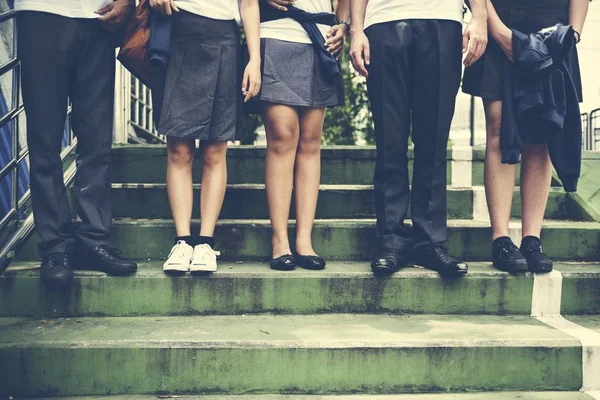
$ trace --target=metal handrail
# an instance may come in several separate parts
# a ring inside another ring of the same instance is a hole
[[[0,77],[12,71],[12,90],[9,108],[5,114],[0,117],[0,130],[12,123],[12,151],[11,159],[0,170],[0,183],[5,177],[12,176],[11,184],[10,207],[4,216],[0,217],[0,232],[7,228],[10,223],[22,219],[22,214],[31,197],[31,193],[29,189],[19,196],[19,169],[21,165],[26,165],[29,151],[25,143],[21,143],[19,139],[19,117],[25,110],[20,98],[20,82],[21,64],[18,56],[15,11],[13,9],[0,13],[0,23],[10,20],[14,20],[13,31],[13,39],[12,43],[14,56],[7,62],[0,67]],[[0,251],[0,276],[14,257],[15,252],[25,241],[33,231],[33,215],[30,213],[15,231],[8,238]],[[66,129],[69,133],[69,145],[64,148],[60,156],[63,161],[72,153],[76,145],[76,141],[71,132],[70,120],[71,108],[69,104],[67,111]],[[73,180],[75,172],[75,162],[67,170],[65,174],[65,184],[69,185]]]
[[[589,115],[588,123],[589,139],[593,146],[592,150],[596,150],[597,145],[600,141],[600,107],[591,111]]]

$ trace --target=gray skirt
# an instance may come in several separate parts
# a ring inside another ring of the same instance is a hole
[[[159,133],[169,136],[203,140],[235,140],[240,138],[242,130],[241,53],[237,27],[234,21],[216,20],[182,11],[173,15],[171,58],[167,68],[167,72],[162,112],[158,128]]]
[[[327,82],[323,77],[319,63],[312,44],[297,43],[273,39],[262,39],[263,73],[260,100],[266,102],[301,107],[312,107],[316,108],[336,106],[343,104],[343,92],[340,94],[335,82]]]

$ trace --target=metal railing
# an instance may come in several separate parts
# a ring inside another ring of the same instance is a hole
[[[33,231],[33,217],[30,213],[26,218],[23,212],[29,203],[30,197],[30,191],[28,187],[28,158],[29,154],[24,133],[25,122],[20,83],[21,73],[21,65],[18,57],[15,12],[3,3],[0,12],[0,24],[3,44],[2,48],[4,63],[0,67],[0,103],[2,114],[0,118],[0,142],[3,146],[0,156],[0,186],[2,190],[1,195],[5,206],[0,217],[0,237],[3,241],[0,251],[0,276],[4,271],[14,256],[17,246],[26,240]],[[72,135],[69,116],[67,117],[61,159],[65,160],[76,146],[76,141]],[[65,184],[69,185],[74,177],[75,169],[73,164],[65,173]],[[71,107],[65,104],[70,115]]]
[[[600,107],[590,112],[587,124],[588,128],[588,134],[590,146],[589,150],[596,150],[599,148],[598,143],[600,143]]]
[[[166,143],[166,136],[158,134],[154,121],[152,101],[152,91],[119,64],[117,64],[117,74],[115,108],[116,112],[115,139],[116,143]]]

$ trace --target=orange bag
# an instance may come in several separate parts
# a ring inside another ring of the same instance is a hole
[[[151,79],[150,61],[147,55],[147,50],[150,34],[150,26],[149,22],[150,8],[148,0],[140,0],[133,16],[125,28],[123,36],[123,41],[117,58],[122,64],[122,65],[147,86],[149,86]]]

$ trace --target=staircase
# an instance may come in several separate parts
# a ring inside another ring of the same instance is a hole
[[[371,185],[375,153],[374,148],[344,147],[323,149],[322,185],[314,233],[315,249],[330,260],[325,272],[298,270],[286,273],[269,270],[266,261],[270,254],[270,231],[264,187],[264,148],[234,147],[228,152],[229,184],[217,234],[217,247],[222,253],[218,272],[209,276],[164,276],[161,260],[170,250],[174,234],[165,187],[166,149],[160,146],[126,146],[113,149],[113,244],[141,263],[136,276],[113,278],[97,272],[79,271],[70,291],[44,288],[39,281],[35,236],[30,239],[0,282],[0,396],[30,397],[111,396],[145,399],[161,395],[183,395],[210,400],[352,399],[445,400],[579,400],[600,399],[600,343],[600,223],[594,222],[584,206],[554,183],[548,207],[543,240],[546,251],[557,261],[555,274],[512,276],[490,268],[490,231],[482,185],[483,151],[457,148],[448,150],[448,188],[449,242],[451,252],[470,261],[470,274],[462,280],[442,280],[436,273],[416,267],[404,269],[390,278],[374,278],[368,264],[376,249],[374,225],[374,202]],[[512,217],[520,218],[520,203],[516,195]],[[521,235],[515,222],[511,234],[517,238]]]

